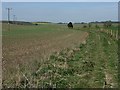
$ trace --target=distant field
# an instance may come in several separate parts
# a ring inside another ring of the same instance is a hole
[[[10,31],[8,31],[8,26],[7,24],[3,24],[3,45],[2,43],[3,49],[3,87],[20,87],[22,88],[29,87],[33,88],[36,87],[38,88],[45,87],[72,88],[114,88],[118,87],[118,71],[118,64],[117,66],[118,60],[117,49],[118,49],[116,36],[117,26],[115,25],[109,28],[104,28],[102,24],[99,24],[99,28],[94,27],[97,24],[93,24],[92,27],[88,28],[89,27],[83,28],[84,25],[80,24],[75,24],[73,29],[68,29],[66,24],[54,24],[50,23],[50,24],[28,25],[10,25]],[[113,34],[112,35],[110,30],[112,30]]]

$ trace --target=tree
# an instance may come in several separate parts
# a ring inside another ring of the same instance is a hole
[[[69,22],[67,26],[69,27],[67,28],[73,28],[73,26],[72,22]]]
[[[37,23],[34,25],[39,25]]]

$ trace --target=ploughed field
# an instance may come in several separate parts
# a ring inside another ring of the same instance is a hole
[[[111,31],[107,30],[109,32],[106,32],[105,28],[102,27],[98,28],[81,28],[81,25],[74,25],[74,29],[68,29],[66,25],[64,24],[51,24],[29,25],[11,25],[10,27],[10,31],[8,31],[8,26],[7,24],[3,24],[3,42],[2,46],[3,50],[3,59],[2,57],[3,63],[3,87],[12,87],[27,88],[25,87],[32,88],[56,88],[54,87],[61,88],[114,88],[118,87],[118,60],[117,49],[118,49],[116,37],[116,32],[114,28],[110,30],[113,30],[113,34],[110,35]]]

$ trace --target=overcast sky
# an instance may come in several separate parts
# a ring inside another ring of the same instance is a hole
[[[41,21],[58,22],[70,22],[68,21],[77,22],[84,22],[99,21],[103,21],[110,20],[117,21],[118,19],[118,3],[116,2],[58,2],[60,3],[56,2],[3,2],[2,5],[2,18],[3,20],[7,20],[7,12],[6,8],[10,7],[11,8],[12,8],[10,15],[11,16],[11,20],[13,20],[13,15],[16,15],[16,19],[18,20],[25,21]]]

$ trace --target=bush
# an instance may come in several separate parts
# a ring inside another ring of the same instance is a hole
[[[34,25],[39,25],[37,23]]]
[[[67,26],[69,27],[67,28],[73,28],[73,26],[72,22],[69,22]]]
[[[83,28],[87,28],[86,24],[85,26],[84,24]]]

